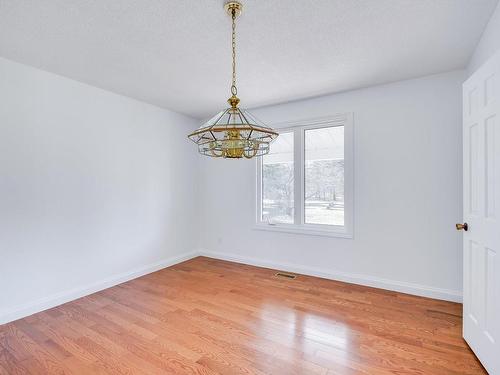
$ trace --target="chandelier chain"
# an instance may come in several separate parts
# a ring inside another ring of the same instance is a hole
[[[232,9],[232,80],[231,91],[232,95],[237,95],[236,78],[236,21],[235,23],[236,15],[236,9]]]
[[[236,77],[236,19],[241,13],[243,5],[237,0],[226,0],[224,7],[225,12],[231,17],[232,25],[231,45],[232,59],[232,73],[230,89],[232,96],[226,100],[230,106],[214,117],[188,136],[193,142],[197,144],[199,153],[208,157],[236,159],[260,157],[269,153],[271,143],[278,137],[278,132],[263,124],[246,111],[238,107],[240,100],[237,96]]]

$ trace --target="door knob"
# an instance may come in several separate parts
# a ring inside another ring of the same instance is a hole
[[[462,223],[457,223],[456,225],[456,229],[459,230],[469,231],[468,230],[468,224],[466,223],[460,224]]]

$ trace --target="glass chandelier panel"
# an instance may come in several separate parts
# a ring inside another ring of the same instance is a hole
[[[236,80],[235,25],[236,17],[241,13],[242,5],[236,1],[231,1],[225,4],[226,11],[232,16],[232,50],[233,66],[231,92],[232,96],[228,100],[230,107],[224,110],[219,113],[188,136],[191,140],[197,144],[199,153],[207,156],[237,159],[242,158],[251,158],[264,155],[269,152],[270,143],[277,138],[278,133],[265,125],[247,111],[238,107],[240,100],[237,96]]]

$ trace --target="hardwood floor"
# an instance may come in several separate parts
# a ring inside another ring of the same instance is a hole
[[[461,337],[461,305],[301,275],[296,280],[278,279],[271,270],[200,257],[0,327],[0,374],[301,374],[367,374],[371,375],[400,374],[486,374]]]

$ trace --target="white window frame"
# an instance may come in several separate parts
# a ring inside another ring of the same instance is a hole
[[[279,124],[274,124],[273,127],[280,133],[286,133],[293,132],[294,138],[294,224],[278,223],[270,223],[262,221],[262,158],[257,158],[256,167],[257,182],[256,187],[256,224],[254,229],[261,230],[301,234],[348,238],[353,238],[354,208],[354,142],[353,113],[345,113],[332,116]],[[335,126],[344,126],[344,226],[320,224],[305,224],[305,131]]]

